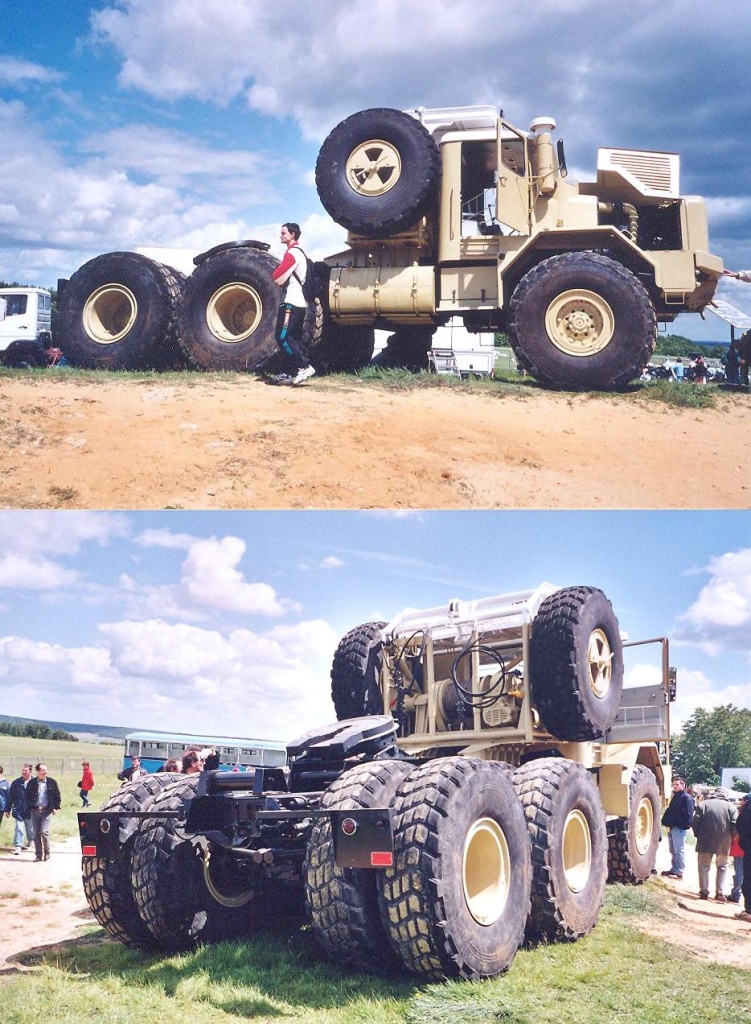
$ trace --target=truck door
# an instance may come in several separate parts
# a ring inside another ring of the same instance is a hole
[[[497,203],[496,220],[500,223],[503,233],[508,233],[506,229],[526,235],[530,233],[530,216],[531,206],[530,195],[528,143],[526,137],[502,120],[498,122],[497,179]]]

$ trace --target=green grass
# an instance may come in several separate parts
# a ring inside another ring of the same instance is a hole
[[[696,961],[683,949],[649,937],[636,929],[636,921],[670,915],[672,902],[657,882],[641,888],[610,887],[599,925],[589,937],[577,943],[545,945],[520,951],[508,974],[491,981],[421,985],[415,980],[349,972],[321,959],[309,931],[264,935],[256,940],[202,948],[190,954],[146,957],[101,937],[101,932],[88,933],[50,952],[29,956],[30,973],[5,979],[0,994],[3,1024],[85,1024],[90,1021],[99,1024],[183,1024],[188,1014],[206,1024],[295,1022],[299,1024],[588,1024],[724,1024],[748,1019],[751,1002],[751,970]]]

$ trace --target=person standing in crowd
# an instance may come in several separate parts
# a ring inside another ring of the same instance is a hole
[[[61,797],[58,784],[52,777],[48,776],[46,763],[40,762],[35,767],[36,776],[29,781],[26,791],[27,803],[30,809],[35,849],[35,861],[50,860],[50,849],[49,836],[51,819],[61,807]]]
[[[89,795],[95,784],[94,779],[93,772],[88,761],[82,761],[82,773],[79,788],[79,792],[84,809],[91,806]]]
[[[682,879],[685,868],[685,842],[687,831],[691,827],[694,811],[694,799],[687,793],[685,779],[677,776],[672,779],[672,795],[670,803],[662,818],[662,825],[668,829],[668,841],[671,858],[671,865],[670,870],[661,872],[664,876],[678,879]]]
[[[743,877],[741,889],[745,908],[736,917],[741,920],[751,921],[751,797],[746,796],[742,801],[736,824],[736,831],[739,844],[743,852]]]
[[[743,867],[743,862],[744,852],[741,846],[737,830],[737,821],[736,824],[730,850],[730,856],[733,860],[733,882],[731,892],[728,898],[728,902],[739,903],[742,895],[742,886],[744,874]],[[737,807],[739,816],[748,797],[745,795],[738,799]]]
[[[6,817],[13,817],[15,824],[13,844],[13,855],[20,855],[22,849],[28,850],[33,840],[33,833],[30,808],[27,804],[26,791],[31,778],[32,766],[29,762],[22,765],[21,776],[13,780],[9,789],[5,812]]]
[[[182,758],[182,773],[189,775],[199,773],[203,770],[204,760],[201,750],[193,749],[189,749],[184,754]]]
[[[277,344],[292,372],[273,378],[279,383],[299,384],[313,375],[315,371],[304,350],[304,326],[307,304],[303,291],[308,268],[307,258],[298,244],[301,231],[300,226],[292,221],[281,226],[280,239],[288,248],[280,264],[271,274],[278,287],[286,289],[279,307],[276,329]]]
[[[699,803],[694,812],[692,827],[697,840],[696,845],[698,863],[700,899],[709,899],[709,878],[712,861],[716,857],[715,901],[726,902],[726,897],[723,892],[728,859],[737,812],[722,788],[718,787],[703,801]]]
[[[118,773],[117,778],[121,781],[127,783],[135,781],[139,778],[148,774],[147,770],[141,766],[141,761],[140,757],[133,755],[131,759],[131,766]]]

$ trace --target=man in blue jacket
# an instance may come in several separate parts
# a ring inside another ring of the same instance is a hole
[[[677,775],[673,780],[671,801],[662,818],[662,825],[668,828],[668,840],[671,857],[671,870],[661,872],[664,876],[681,880],[685,869],[685,842],[687,831],[691,827],[694,810],[694,800],[686,790],[685,779]]]
[[[6,817],[13,817],[15,824],[13,851],[15,855],[20,855],[22,849],[28,849],[33,841],[33,832],[30,811],[27,807],[26,798],[26,788],[31,778],[32,766],[29,762],[22,766],[21,775],[11,783],[6,803],[5,813]]]

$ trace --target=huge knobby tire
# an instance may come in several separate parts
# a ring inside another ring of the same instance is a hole
[[[547,730],[561,741],[585,741],[601,737],[613,723],[618,713],[623,688],[623,664],[622,643],[617,620],[611,604],[601,590],[589,587],[573,587],[559,590],[543,601],[533,622],[529,666],[533,701]]]
[[[317,371],[327,373],[347,373],[356,372],[369,364],[373,355],[375,340],[374,327],[367,325],[342,325],[325,318],[321,340],[312,351],[311,360]]]
[[[380,918],[376,871],[337,867],[334,857],[331,819],[322,818],[314,824],[307,846],[303,875],[308,916],[315,936],[325,952],[331,959],[363,969],[388,969],[397,965],[396,957],[388,941]],[[384,808],[390,806],[399,785],[413,771],[413,766],[406,761],[385,760],[358,765],[346,772],[330,786],[323,798],[322,808],[333,810],[346,810],[364,808]]]
[[[510,304],[509,337],[520,365],[546,386],[574,390],[607,390],[621,388],[638,376],[648,362],[656,341],[656,315],[647,291],[635,275],[615,260],[594,252],[574,252],[553,256],[541,262],[525,275],[514,290]]]
[[[492,977],[508,969],[522,941],[529,910],[531,870],[529,837],[510,774],[492,762],[451,756],[431,761],[412,772],[399,788],[394,803],[395,867],[380,873],[381,897],[390,939],[405,967],[425,980]]]
[[[383,714],[383,701],[379,681],[383,643],[381,633],[384,622],[369,622],[356,627],[343,637],[334,654],[331,672],[331,693],[338,721],[369,715]]]
[[[618,818],[608,823],[608,839],[609,845],[608,860],[609,870],[608,881],[634,885],[640,885],[649,878],[656,860],[660,839],[660,793],[657,781],[652,771],[644,765],[636,765],[632,773],[630,783],[630,812],[628,818]]]
[[[199,942],[216,942],[246,934],[251,930],[254,891],[244,891],[232,876],[231,853],[212,845],[212,865],[209,870],[212,887],[221,889],[227,896],[218,900],[207,883],[200,851],[192,845],[177,819],[160,816],[147,821],[137,835],[133,853],[132,883],[138,910],[159,948],[174,950],[190,948]],[[186,811],[194,795],[199,775],[182,776],[153,801],[150,809],[154,811]]]
[[[596,923],[603,900],[608,870],[607,863],[608,845],[605,815],[596,782],[581,764],[562,758],[539,758],[518,768],[514,774],[514,782],[522,804],[532,844],[533,877],[530,913],[526,931],[527,941],[575,940],[589,933]]]
[[[138,912],[131,883],[132,852],[140,822],[138,818],[121,818],[117,853],[113,859],[84,857],[82,861],[83,887],[89,906],[97,921],[110,936],[129,946],[146,949],[153,948],[155,944],[154,938]],[[176,776],[168,773],[158,773],[143,777],[122,787],[102,805],[101,811],[122,812],[145,811],[157,794],[175,781]]]
[[[283,295],[271,276],[279,261],[267,253],[250,246],[232,245],[218,248],[201,260],[191,276],[186,281],[178,310],[178,341],[190,364],[202,370],[255,371],[265,369],[278,354],[275,332],[279,304]],[[315,344],[322,325],[320,306],[308,310],[302,342],[309,347]]]
[[[412,226],[436,201],[441,170],[440,155],[434,139],[420,122],[402,111],[388,108],[376,108],[358,112],[337,125],[323,143],[316,165],[316,183],[322,204],[335,221],[351,231],[371,237],[388,236]]]
[[[118,370],[166,369],[180,362],[175,336],[175,312],[184,279],[182,274],[142,255],[130,252],[115,252],[96,257],[75,272],[61,292],[56,320],[56,342],[71,365],[86,368]]]
[[[401,368],[413,372],[427,371],[429,367],[429,354],[435,330],[435,326],[408,326],[397,329],[388,339],[386,345],[382,350],[373,360],[373,364],[386,368]]]

